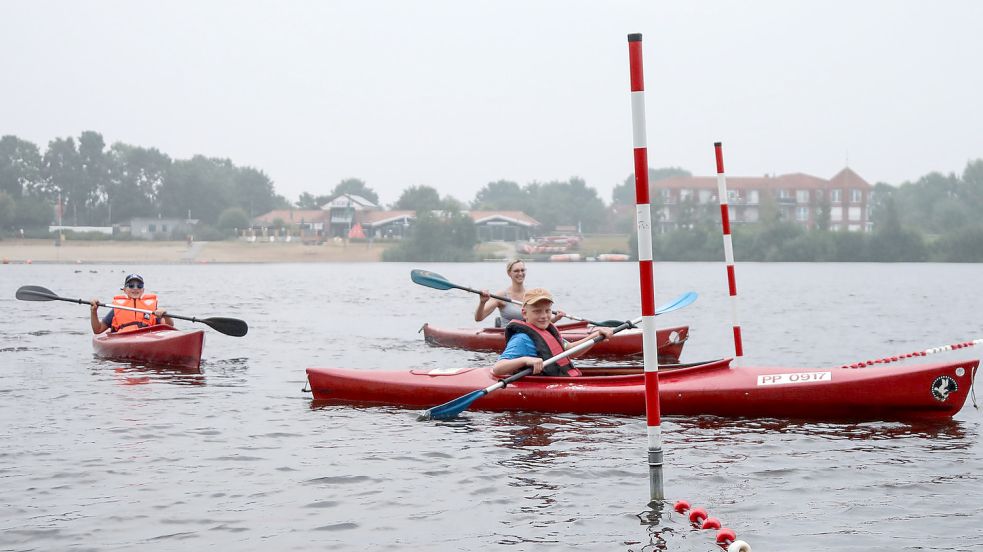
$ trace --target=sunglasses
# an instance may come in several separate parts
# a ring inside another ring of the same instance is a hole
[[[128,283],[127,282],[126,287],[130,289],[143,289],[145,284],[141,283]]]

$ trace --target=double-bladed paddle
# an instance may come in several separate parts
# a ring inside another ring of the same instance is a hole
[[[173,314],[168,312],[167,316],[177,319],[202,323],[224,334],[239,337],[245,336],[248,330],[248,326],[245,321],[233,318],[215,317],[201,319],[194,317],[187,317]],[[56,300],[89,305],[90,301],[60,297],[50,290],[40,286],[27,285],[19,288],[16,292],[16,299],[27,301],[52,301]],[[107,305],[97,301],[97,306],[152,314],[152,311],[117,305]]]
[[[475,401],[491,392],[505,387],[509,384],[532,373],[533,368],[526,368],[485,388],[477,390],[438,406],[426,410],[418,417],[419,421],[438,419],[436,420],[452,418],[465,410]],[[605,339],[603,335],[598,335],[593,338],[548,359],[543,362],[544,368],[562,359],[577,353]],[[641,322],[643,318],[639,317],[633,320],[624,322],[611,330],[613,334],[628,328],[634,327]]]
[[[424,286],[439,290],[458,289],[481,295],[481,291],[465,286],[452,283],[440,274],[424,270],[414,269],[411,273],[411,281]],[[660,315],[686,306],[694,302],[698,296],[696,292],[688,291],[671,301],[657,308],[655,314]],[[595,326],[616,327],[625,322],[621,320],[607,320],[598,322],[566,314],[566,317],[575,320],[587,322]],[[523,302],[513,299],[489,293],[490,297],[498,300],[512,303],[521,306]],[[555,314],[558,311],[551,311]]]

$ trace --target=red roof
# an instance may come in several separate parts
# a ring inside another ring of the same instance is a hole
[[[727,187],[732,190],[825,189],[834,188],[857,189],[869,190],[872,186],[850,168],[845,168],[828,180],[802,173],[794,173],[774,176],[752,177],[727,177]],[[717,177],[680,177],[662,179],[653,183],[653,187],[657,189],[704,189],[717,190]]]

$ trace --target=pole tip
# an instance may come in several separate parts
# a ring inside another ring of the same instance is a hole
[[[628,41],[631,42],[641,42],[642,40],[642,34],[640,33],[630,33],[632,34],[628,34]]]
[[[714,147],[718,147],[718,148],[722,146],[722,142],[718,141],[716,142],[714,142]]]

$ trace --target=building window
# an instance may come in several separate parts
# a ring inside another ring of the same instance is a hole
[[[166,232],[168,231],[168,227],[166,224],[162,224],[161,228],[161,232],[167,233]]]
[[[693,194],[692,190],[686,189],[680,189],[679,191],[679,195],[680,201],[684,201],[691,197]]]
[[[862,191],[857,189],[850,189],[850,203],[862,203]]]
[[[672,202],[671,201],[671,191],[668,189],[660,189],[659,192],[661,198],[663,202],[667,204]]]
[[[156,224],[149,224],[148,227],[148,231],[151,233],[155,233],[156,231]]]
[[[748,190],[748,203],[754,205],[758,204],[759,200],[759,194],[758,190]]]
[[[842,208],[838,207],[830,208],[830,220],[834,222],[838,222],[843,220],[843,212]]]
[[[800,206],[796,208],[796,219],[801,222],[808,221],[809,217],[809,208],[805,206]]]
[[[698,195],[700,204],[705,204],[710,202],[712,196],[710,190],[700,190]]]
[[[853,221],[861,221],[861,207],[849,207],[848,212],[848,220]]]
[[[842,190],[838,189],[830,190],[830,199],[831,203],[841,203]]]
[[[802,204],[809,203],[810,199],[810,194],[808,190],[796,190],[796,203]]]
[[[791,198],[791,194],[790,190],[785,189],[781,189],[779,190],[778,191],[778,198],[782,200],[792,199]]]

